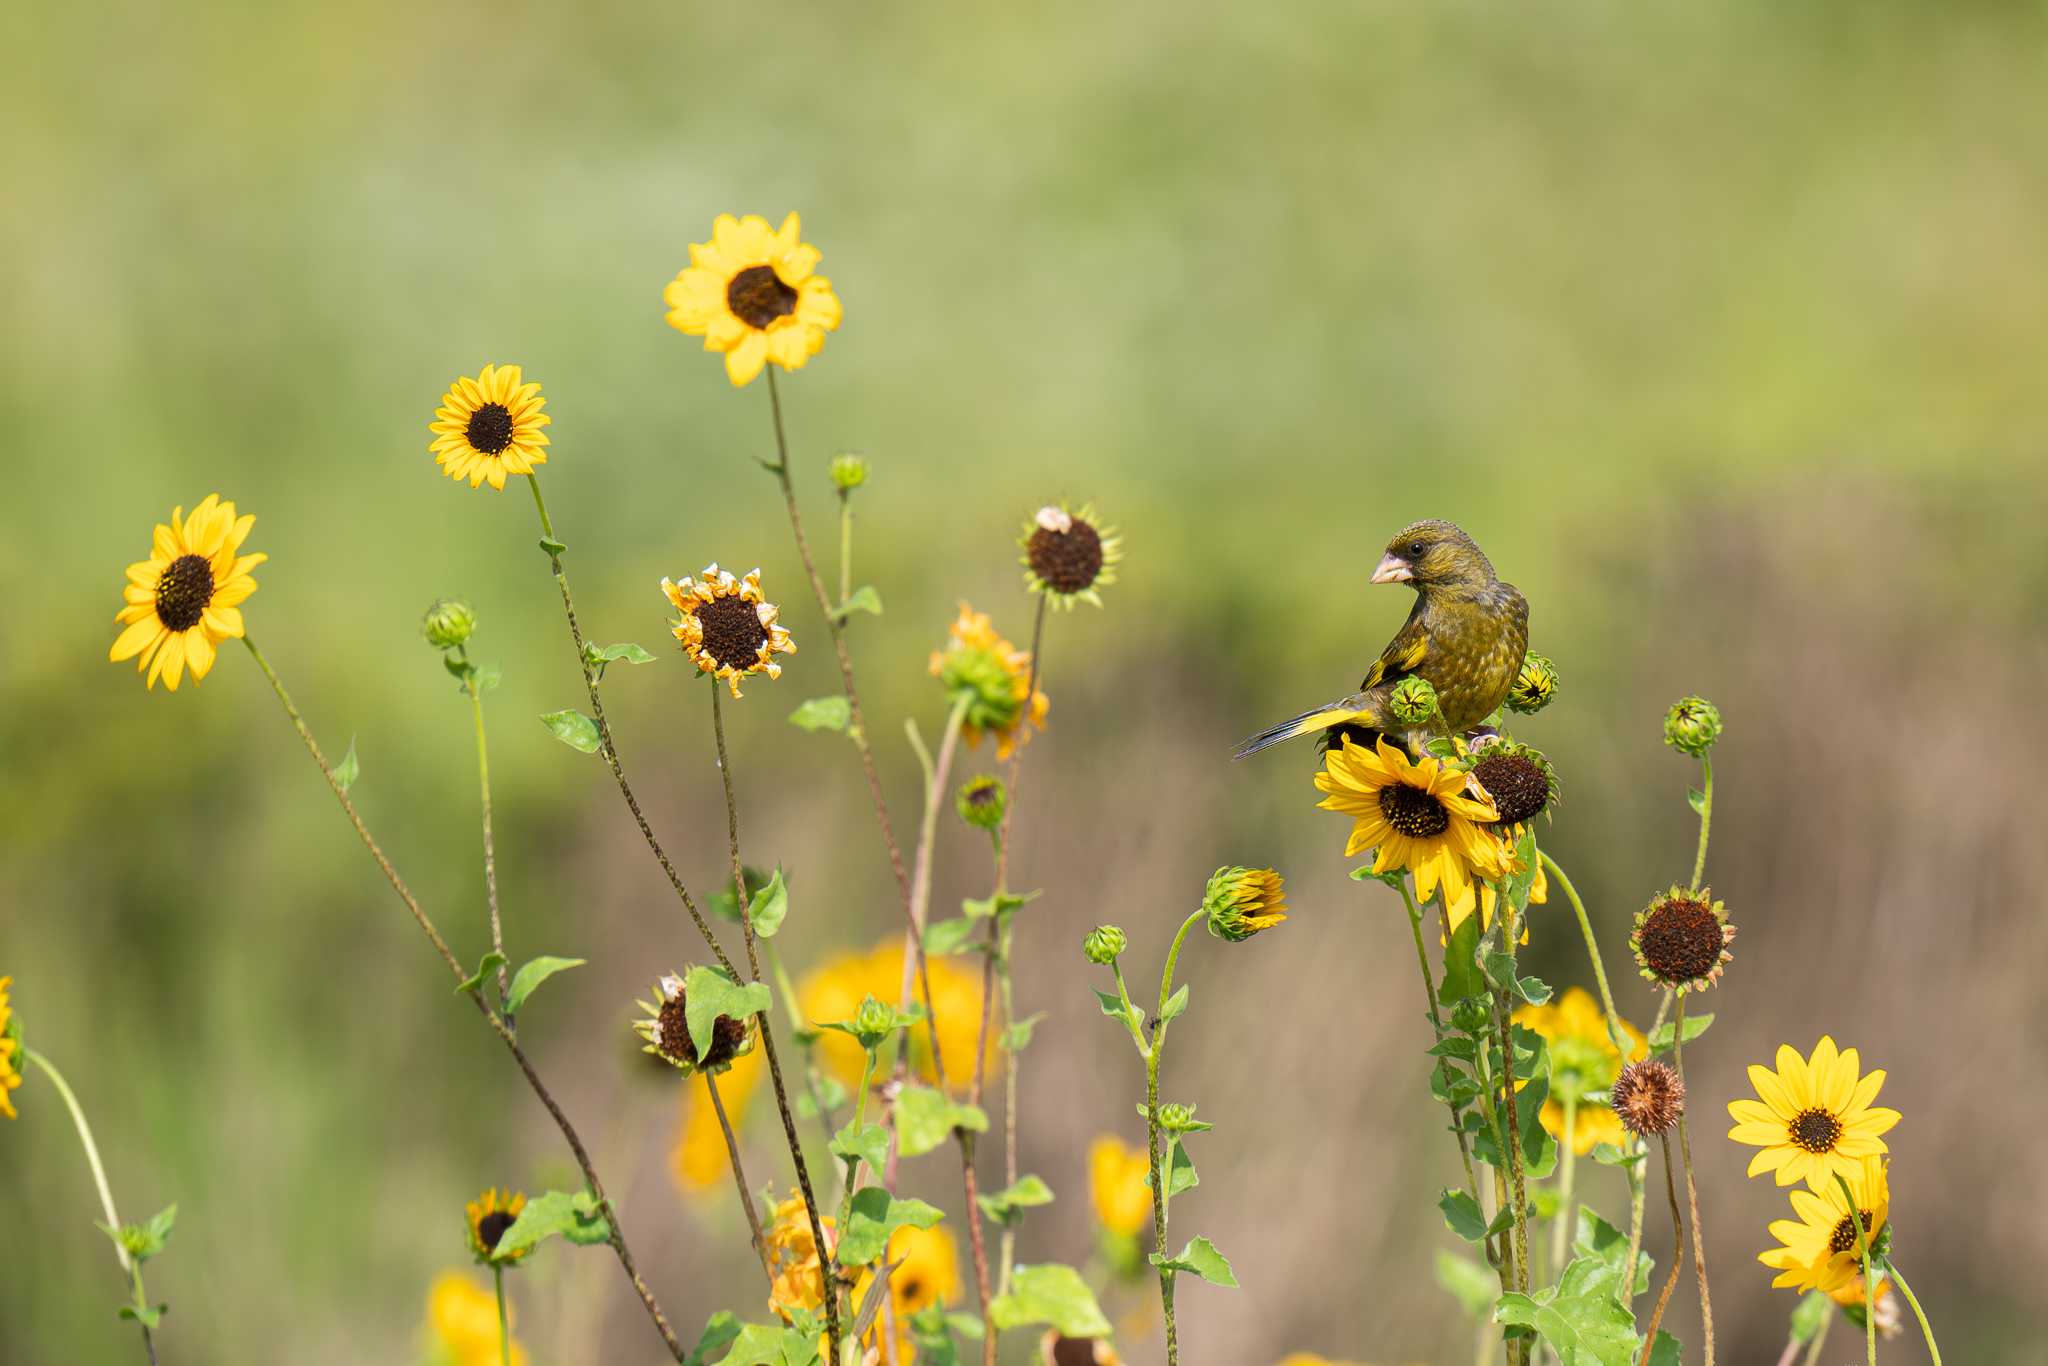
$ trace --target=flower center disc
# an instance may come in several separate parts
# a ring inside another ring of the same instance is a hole
[[[1789,1140],[1806,1151],[1817,1154],[1831,1151],[1842,1134],[1843,1125],[1831,1112],[1816,1108],[1810,1108],[1799,1113],[1788,1126]]]
[[[1550,795],[1550,784],[1542,769],[1530,759],[1518,754],[1489,756],[1474,767],[1474,775],[1494,803],[1502,824],[1516,824],[1542,813]]]
[[[672,1060],[698,1064],[698,1053],[687,1026],[686,999],[681,992],[664,1002],[658,1015],[659,1051]],[[745,1023],[725,1016],[714,1019],[711,1045],[703,1066],[715,1066],[732,1060],[746,1035]]]
[[[771,266],[759,265],[740,270],[731,280],[727,289],[728,309],[741,321],[758,330],[765,330],[777,320],[794,313],[799,294],[782,281]]]
[[[206,558],[196,554],[185,554],[172,561],[161,574],[156,588],[155,603],[156,614],[166,628],[175,631],[189,630],[199,623],[215,589],[211,565]]]
[[[1845,1214],[1838,1222],[1830,1238],[1830,1254],[1841,1254],[1855,1251],[1858,1244],[1857,1222]],[[1859,1214],[1866,1236],[1870,1236],[1874,1223],[1873,1211],[1859,1210]]]
[[[1094,1340],[1069,1338],[1063,1336],[1055,1343],[1052,1356],[1055,1366],[1094,1366],[1096,1358]]]
[[[1378,799],[1382,814],[1395,831],[1410,838],[1425,839],[1442,834],[1450,825],[1450,814],[1439,799],[1427,791],[1402,784],[1393,784],[1380,789]]]
[[[725,596],[714,599],[698,608],[696,614],[703,629],[702,649],[721,667],[745,670],[759,662],[759,651],[770,639],[768,629],[762,625],[754,605],[739,596]]]
[[[1725,943],[1723,927],[1707,903],[1682,897],[1665,900],[1646,917],[1639,935],[1639,946],[1645,962],[1664,982],[1677,983],[1707,979],[1714,971]]]
[[[465,439],[474,450],[485,455],[499,455],[512,443],[514,424],[509,410],[499,403],[491,402],[480,407],[471,414],[465,427]]]
[[[485,1215],[478,1223],[478,1237],[486,1251],[494,1251],[501,1239],[516,1221],[515,1216],[503,1210],[497,1210]]]
[[[1104,554],[1099,531],[1085,520],[1074,518],[1066,531],[1040,526],[1034,530],[1027,543],[1027,556],[1033,570],[1046,585],[1055,591],[1069,594],[1082,592],[1093,586],[1104,565]]]

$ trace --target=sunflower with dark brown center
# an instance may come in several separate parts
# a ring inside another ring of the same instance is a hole
[[[1122,1360],[1111,1343],[1104,1339],[1068,1337],[1055,1330],[1049,1330],[1041,1341],[1041,1359],[1044,1366],[1121,1366]]]
[[[1471,770],[1472,778],[1493,802],[1499,814],[1502,829],[1519,826],[1545,811],[1558,793],[1554,770],[1539,752],[1511,741],[1501,740],[1482,749]]]
[[[156,525],[150,559],[128,565],[123,607],[115,619],[125,627],[108,653],[111,662],[134,657],[150,688],[161,678],[172,692],[188,670],[195,681],[211,671],[220,641],[245,634],[239,605],[257,589],[251,571],[268,556],[238,553],[256,518],[237,514],[235,505],[208,494],[186,517],[182,507],[174,509],[169,523]]]
[[[763,599],[758,568],[738,579],[713,563],[698,577],[675,582],[665,578],[660,582],[663,593],[681,615],[671,631],[701,672],[726,680],[734,698],[740,698],[740,677],[765,672],[771,679],[779,678],[781,666],[773,656],[796,652],[789,631],[777,624],[778,608]]]
[[[523,1194],[508,1189],[502,1193],[494,1186],[466,1205],[468,1238],[473,1255],[481,1264],[511,1266],[524,1259],[532,1248],[528,1247],[500,1256],[495,1250],[505,1234],[514,1225],[527,1202]]]
[[[824,334],[839,327],[843,310],[829,280],[816,272],[821,252],[802,240],[799,216],[791,212],[777,229],[758,216],[721,215],[714,221],[712,240],[690,245],[691,263],[666,286],[667,322],[685,334],[704,337],[706,350],[724,353],[728,377],[734,385],[748,384],[770,362],[789,370],[799,369],[822,348]]]
[[[1101,526],[1093,504],[1085,504],[1076,511],[1064,503],[1042,507],[1031,522],[1026,524],[1020,541],[1027,591],[1044,594],[1052,605],[1068,609],[1081,600],[1100,607],[1099,589],[1116,581],[1115,567],[1122,556],[1121,539],[1115,528]]]
[[[1467,773],[1429,754],[1418,763],[1382,737],[1373,748],[1347,741],[1328,751],[1314,785],[1328,796],[1318,806],[1353,817],[1353,826],[1345,851],[1347,858],[1369,849],[1376,851],[1371,873],[1376,876],[1398,868],[1414,874],[1417,900],[1426,905],[1441,887],[1447,928],[1453,931],[1479,905],[1479,885],[1504,878],[1509,868],[1509,851],[1486,829],[1498,821],[1498,813],[1489,801],[1469,794]]]
[[[1686,1087],[1673,1068],[1658,1059],[1646,1059],[1625,1064],[1611,1089],[1611,1105],[1623,1127],[1636,1136],[1644,1138],[1670,1131],[1684,1111]]]
[[[1860,1290],[1863,1273],[1861,1246],[1865,1241],[1879,1259],[1889,1243],[1889,1197],[1887,1164],[1882,1157],[1867,1156],[1843,1174],[1850,1192],[1847,1197],[1834,1179],[1789,1193],[1795,1219],[1773,1221],[1768,1229],[1780,1245],[1759,1254],[1758,1261],[1779,1271],[1772,1285],[1802,1291],[1819,1290],[1850,1302],[1861,1301]]]
[[[669,973],[655,985],[653,1000],[641,1004],[647,1015],[633,1022],[634,1031],[643,1039],[643,1050],[688,1074],[700,1070],[715,1072],[724,1071],[734,1060],[752,1050],[754,1039],[751,1016],[741,1020],[721,1015],[713,1020],[709,1044],[701,1056],[688,1026],[687,997],[684,975]]]
[[[473,489],[488,481],[495,490],[502,490],[508,476],[530,474],[547,459],[548,438],[541,429],[552,423],[538,384],[523,381],[521,367],[486,364],[476,378],[459,377],[449,387],[430,427],[434,437],[429,446],[437,461],[451,479],[467,479]]]
[[[1673,886],[1636,914],[1629,942],[1643,977],[1678,991],[1703,990],[1715,984],[1733,955],[1727,949],[1737,930],[1727,922],[1725,906],[1712,898],[1710,889],[1688,890]]]
[[[1901,1119],[1898,1111],[1873,1105],[1887,1074],[1881,1069],[1863,1073],[1856,1048],[1840,1049],[1825,1035],[1806,1058],[1788,1045],[1778,1048],[1775,1069],[1753,1064],[1747,1072],[1757,1098],[1735,1100],[1728,1104],[1731,1140],[1760,1148],[1747,1169],[1751,1177],[1770,1170],[1782,1186],[1805,1180],[1819,1188],[1831,1184],[1836,1175],[1853,1176],[1866,1161],[1889,1151],[1882,1137]]]

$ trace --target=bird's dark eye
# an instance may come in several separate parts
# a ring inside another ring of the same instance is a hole
[[[1427,550],[1426,542],[1416,541],[1409,544],[1408,551],[1410,557],[1418,558],[1424,555]]]

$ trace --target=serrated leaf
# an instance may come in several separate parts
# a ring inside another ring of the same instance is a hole
[[[559,972],[586,964],[584,959],[549,956],[539,956],[522,965],[512,979],[504,1007],[506,1014],[516,1014],[531,995],[545,980]]]
[[[979,1108],[953,1101],[942,1092],[928,1086],[908,1085],[898,1096],[896,1111],[899,1151],[905,1157],[921,1156],[944,1144],[956,1128],[985,1133],[988,1125],[987,1115]]]
[[[334,783],[341,792],[347,793],[359,777],[360,767],[355,746],[355,737],[352,736],[347,751],[341,761],[333,766]]]
[[[1487,1236],[1488,1226],[1481,1207],[1468,1192],[1447,1188],[1440,1193],[1438,1206],[1450,1231],[1466,1241],[1476,1243]]]
[[[932,1228],[944,1217],[941,1210],[921,1200],[893,1197],[881,1186],[868,1186],[856,1193],[838,1247],[838,1261],[842,1267],[863,1266],[878,1259],[885,1251],[889,1237],[900,1227]]]
[[[1648,1041],[1649,1050],[1653,1055],[1671,1050],[1674,1042],[1674,1022],[1668,1021],[1653,1030]],[[1711,1025],[1716,1016],[1710,1012],[1696,1015],[1688,1015],[1684,1021],[1683,1042],[1690,1042],[1704,1033]]]
[[[845,731],[851,721],[851,704],[844,694],[808,699],[792,712],[788,718],[791,723],[807,731],[814,732],[820,730]]]
[[[857,1130],[850,1124],[839,1130],[829,1144],[830,1152],[842,1158],[858,1158],[875,1171],[880,1172],[886,1163],[889,1140],[887,1127],[869,1122]]]
[[[1546,1004],[1553,994],[1550,986],[1534,976],[1525,976],[1516,980],[1513,988],[1514,994],[1530,1005],[1539,1006]]]
[[[1185,1011],[1189,1003],[1191,984],[1182,984],[1165,1002],[1159,1014],[1159,1021],[1163,1024],[1175,1019]]]
[[[486,953],[480,961],[475,973],[457,985],[455,989],[457,994],[473,992],[480,989],[486,977],[498,968],[506,965],[508,961],[504,955],[495,951]]]
[[[1445,974],[1439,999],[1449,1002],[1456,1002],[1483,994],[1485,987],[1476,959],[1479,931],[1478,916],[1469,914],[1452,932],[1444,949]]]
[[[716,1018],[724,1017],[739,1021],[772,1008],[772,994],[765,983],[740,983],[721,968],[701,966],[690,969],[685,978],[685,1020],[691,1040],[700,1059],[709,1055]]]
[[[924,937],[924,946],[927,954],[943,956],[959,952],[972,938],[977,928],[977,922],[964,916],[935,921],[927,925]]]
[[[1146,1011],[1134,1003],[1127,1007],[1119,996],[1095,989],[1103,1014],[1136,1029],[1143,1029]]]
[[[1502,951],[1495,950],[1483,953],[1481,960],[1482,970],[1487,983],[1498,990],[1513,990],[1516,984],[1515,970],[1516,960],[1514,956]]]
[[[1199,1177],[1184,1144],[1176,1137],[1169,1143],[1167,1185],[1167,1196],[1171,1198],[1199,1185]]]
[[[1047,1012],[1036,1012],[1023,1019],[1015,1021],[1006,1028],[1002,1037],[1002,1044],[1006,1052],[1015,1055],[1029,1047],[1036,1025],[1047,1017]]]
[[[636,643],[624,642],[599,648],[597,652],[599,658],[607,663],[622,659],[633,664],[644,664],[654,662],[657,657]]]
[[[765,886],[755,894],[748,905],[747,914],[754,933],[761,938],[772,938],[779,931],[788,911],[788,888],[781,869],[778,865]]]
[[[1618,1292],[1622,1278],[1622,1264],[1626,1256],[1627,1236],[1590,1209],[1581,1206],[1573,1243],[1575,1254],[1600,1260],[1608,1267],[1611,1279]],[[1631,1293],[1640,1294],[1648,1290],[1654,1262],[1653,1257],[1639,1251],[1636,1278]]]
[[[880,616],[883,610],[881,598],[877,590],[871,585],[864,585],[855,589],[835,611],[833,615],[843,620],[855,612],[866,612]]]
[[[1009,1293],[997,1297],[990,1305],[990,1314],[998,1331],[1036,1324],[1049,1324],[1064,1336],[1074,1338],[1108,1337],[1113,1329],[1083,1278],[1069,1265],[1050,1263],[1026,1266],[1021,1264],[1014,1269]]]
[[[540,721],[558,740],[583,753],[595,753],[600,746],[601,737],[597,727],[591,719],[573,708],[542,714]]]
[[[1190,1272],[1213,1284],[1234,1289],[1239,1286],[1229,1262],[1205,1237],[1197,1236],[1190,1241],[1179,1254],[1170,1259],[1163,1259],[1157,1252],[1150,1254],[1148,1260],[1156,1267]]]
[[[1001,1191],[979,1197],[980,1206],[991,1218],[1007,1224],[1013,1221],[1016,1211],[1025,1208],[1045,1205],[1054,1201],[1054,1194],[1041,1178],[1027,1174]]]
[[[1647,1151],[1625,1152],[1615,1145],[1603,1142],[1596,1144],[1591,1153],[1594,1161],[1602,1165],[1615,1166],[1633,1166],[1645,1160]]]
[[[731,1340],[727,1352],[709,1366],[803,1366],[816,1359],[815,1339],[808,1341],[800,1330],[778,1324],[770,1325],[747,1323],[741,1325]]]
[[[720,1310],[710,1316],[695,1346],[685,1359],[683,1366],[711,1366],[714,1355],[723,1353],[740,1334],[743,1325],[730,1311]]]
[[[1427,1056],[1455,1058],[1468,1062],[1475,1061],[1477,1051],[1472,1041],[1468,1038],[1454,1036],[1445,1038],[1425,1051]]]
[[[587,1191],[574,1192],[550,1191],[529,1200],[513,1223],[501,1236],[494,1250],[497,1257],[502,1259],[531,1248],[551,1237],[559,1235],[576,1244],[587,1245],[608,1242],[611,1236],[610,1225],[593,1195]]]

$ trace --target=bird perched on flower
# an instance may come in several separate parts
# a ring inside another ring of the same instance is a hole
[[[1496,576],[1491,562],[1467,534],[1449,521],[1430,519],[1409,524],[1392,539],[1371,578],[1373,584],[1406,583],[1416,590],[1416,602],[1403,626],[1367,672],[1357,692],[1262,731],[1243,742],[1235,756],[1240,758],[1296,736],[1323,731],[1326,745],[1346,736],[1370,750],[1379,734],[1406,742],[1416,754],[1442,723],[1458,734],[1478,725],[1503,704],[1523,664],[1528,642],[1528,604],[1522,593]],[[1417,726],[1398,719],[1392,706],[1396,686],[1411,676],[1432,684],[1442,719]]]

